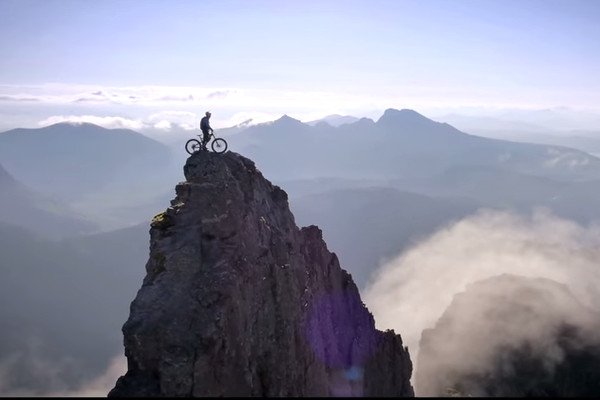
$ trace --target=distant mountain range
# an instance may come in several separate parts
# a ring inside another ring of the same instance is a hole
[[[232,128],[227,137],[231,149],[251,157],[262,171],[285,189],[289,186],[293,200],[300,210],[304,201],[319,209],[317,198],[325,203],[327,196],[337,196],[332,189],[357,190],[369,187],[392,188],[402,192],[414,192],[428,197],[460,199],[460,203],[525,211],[540,205],[551,208],[560,215],[582,221],[600,219],[600,212],[595,205],[600,199],[600,159],[584,152],[560,146],[512,142],[469,135],[446,124],[433,121],[414,111],[388,109],[378,121],[334,115],[306,124],[287,116],[272,122],[253,125],[251,120]],[[0,134],[0,159],[15,176],[31,189],[16,189],[7,183],[0,198],[7,204],[45,203],[41,210],[49,210],[47,196],[51,196],[60,215],[69,217],[74,224],[71,233],[90,225],[81,221],[82,214],[106,230],[129,226],[152,217],[173,195],[168,188],[181,178],[181,163],[186,157],[181,143],[173,150],[136,132],[125,130],[110,130],[89,124],[58,124],[40,129],[18,129]],[[5,211],[5,221],[40,231],[23,217],[19,222],[18,214]],[[29,219],[52,231],[64,223],[46,223],[43,217]],[[343,207],[330,212],[341,218],[345,211]],[[382,196],[381,192],[369,191],[374,200]],[[309,201],[305,194],[321,195]],[[15,200],[16,193],[30,200]],[[318,224],[322,221],[318,218],[310,221]]]
[[[301,179],[323,177],[338,177],[350,179],[413,178],[427,178],[458,165],[497,167],[502,169],[561,180],[588,180],[600,176],[600,159],[584,152],[564,147],[511,142],[480,137],[464,133],[447,124],[435,122],[411,110],[400,110],[388,109],[377,122],[364,118],[352,123],[336,127],[326,124],[308,125],[287,116],[271,123],[252,126],[228,139],[232,148],[252,157],[266,173],[278,179]]]
[[[76,383],[103,369],[114,345],[121,345],[120,327],[126,318],[128,304],[140,282],[148,253],[148,220],[168,206],[175,185],[182,177],[182,162],[187,156],[183,147],[188,134],[183,131],[173,149],[130,130],[110,130],[89,124],[58,124],[41,129],[17,129],[0,134],[0,270],[5,279],[0,280],[0,319],[11,322],[0,336],[0,364],[16,366],[26,381],[11,381],[11,388],[59,389],[41,367],[58,362],[68,370],[66,377]],[[600,159],[582,151],[555,145],[512,142],[470,135],[444,123],[435,122],[411,110],[388,109],[378,121],[335,116],[306,124],[287,116],[272,122],[254,125],[246,122],[225,133],[230,149],[253,159],[262,173],[289,193],[290,206],[299,225],[318,224],[323,230],[324,238],[362,287],[381,263],[448,223],[484,206],[525,212],[540,204],[561,215],[587,224],[600,219]],[[135,226],[105,233],[53,241],[47,240],[108,228]],[[31,343],[40,343],[32,350]]]
[[[0,222],[7,223],[23,227],[43,236],[57,238],[64,236],[72,236],[83,233],[88,233],[98,228],[94,224],[79,216],[62,204],[46,196],[34,192],[15,180],[0,164]]]
[[[464,133],[447,124],[435,122],[411,110],[396,110],[390,109],[376,122],[366,118],[337,127],[321,123],[312,126],[286,116],[270,123],[252,126],[228,138],[231,148],[253,158],[263,173],[290,193],[290,204],[300,224],[316,224],[322,227],[326,239],[362,286],[372,273],[387,258],[398,253],[420,237],[431,233],[448,222],[482,207],[505,209],[526,213],[539,206],[547,207],[559,215],[586,224],[600,218],[600,159],[587,153],[562,146],[521,143],[480,137]]]
[[[182,176],[181,167],[168,147],[139,133],[124,129],[107,129],[91,124],[79,124],[61,123],[38,129],[15,129],[0,134],[0,162],[14,178],[38,193],[52,198],[108,229],[127,226],[149,219],[156,210],[156,201],[165,199],[165,189],[170,187]]]
[[[492,129],[473,129],[471,132],[482,136],[512,141],[564,146],[584,151],[596,156],[600,156],[600,131],[576,131],[554,132],[550,133],[544,130],[532,131],[523,131],[514,129],[510,130]]]
[[[480,116],[455,114],[439,115],[438,119],[449,123],[463,131],[480,136],[513,141],[563,146],[573,148],[600,156],[600,118],[597,114],[577,112],[570,110],[542,110],[527,112],[520,112],[506,113],[495,116]]]
[[[139,133],[124,129],[107,129],[91,124],[80,124],[60,123],[39,129],[15,129],[0,134],[0,161],[14,177],[35,190],[61,198],[71,199],[80,198],[90,193],[100,192],[105,187],[125,180],[131,182],[134,177],[142,177],[152,174],[160,173],[170,161],[171,155],[169,150],[166,146]]]

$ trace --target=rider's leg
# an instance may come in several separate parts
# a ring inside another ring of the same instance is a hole
[[[206,146],[208,142],[210,139],[210,135],[208,130],[204,130],[202,131],[203,135],[202,146],[206,151]]]

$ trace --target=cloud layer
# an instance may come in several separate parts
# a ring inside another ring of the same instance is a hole
[[[50,361],[47,356],[37,353],[35,348],[31,348],[32,353],[25,356],[17,353],[3,360],[0,364],[0,396],[33,397],[41,396],[58,397],[105,397],[114,386],[118,378],[127,372],[127,359],[122,355],[115,355],[108,363],[105,370],[96,377],[79,382],[73,377],[73,370],[77,365],[69,362],[70,360],[62,358]],[[23,378],[19,373],[23,356],[27,358],[27,370],[31,378],[35,378],[35,382],[41,385],[39,389],[14,389],[16,381]],[[40,389],[44,386],[56,388],[53,392],[49,392],[45,389]]]
[[[474,116],[486,116],[518,121],[531,119],[549,121],[551,130],[561,125],[564,129],[596,129],[600,116],[600,109],[573,109],[559,108],[545,109],[554,105],[504,103],[489,99],[485,102],[459,98],[451,95],[452,101],[440,100],[440,93],[448,94],[444,88],[423,91],[422,87],[405,87],[400,90],[382,92],[347,90],[330,91],[307,88],[271,87],[226,87],[147,85],[130,86],[54,83],[35,85],[12,85],[0,84],[0,130],[22,127],[33,127],[44,121],[78,117],[111,118],[124,118],[127,126],[138,126],[141,120],[152,129],[169,130],[169,125],[177,128],[177,123],[168,119],[161,121],[149,121],[149,115],[164,112],[176,112],[193,113],[198,117],[190,124],[195,127],[206,110],[213,112],[212,122],[215,129],[233,126],[251,118],[257,122],[264,122],[276,119],[286,114],[302,121],[313,121],[332,114],[351,115],[376,119],[388,108],[411,108],[443,121],[456,113]]]
[[[482,210],[476,214],[437,232],[429,238],[382,267],[365,292],[364,298],[380,329],[392,328],[401,333],[411,352],[412,359],[416,361],[422,331],[433,326],[450,304],[456,294],[464,291],[470,283],[506,273],[530,277],[542,277],[567,285],[577,299],[590,309],[600,310],[600,231],[597,226],[584,227],[570,221],[556,217],[544,210],[538,210],[530,216],[520,216],[512,213]]]

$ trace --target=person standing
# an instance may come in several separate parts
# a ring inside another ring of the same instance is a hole
[[[206,150],[206,146],[208,142],[210,139],[210,135],[209,130],[212,134],[213,130],[210,126],[209,121],[211,114],[208,110],[205,114],[205,117],[202,118],[200,124],[200,128],[203,134],[202,147],[205,151]]]

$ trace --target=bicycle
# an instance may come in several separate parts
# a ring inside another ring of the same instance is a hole
[[[187,152],[191,155],[201,150],[207,151],[206,145],[213,139],[211,146],[213,152],[218,153],[223,153],[227,150],[228,144],[224,139],[215,137],[212,131],[209,136],[208,140],[205,146],[202,146],[202,135],[197,135],[201,140],[195,139],[191,139],[186,142],[185,148]]]

